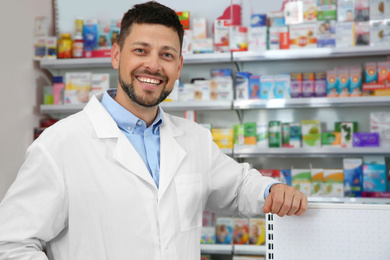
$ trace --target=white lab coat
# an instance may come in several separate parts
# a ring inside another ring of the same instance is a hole
[[[19,172],[16,180],[7,193],[0,205],[0,259],[35,259],[47,259],[41,251],[43,241],[47,241],[49,259],[60,260],[193,260],[200,258],[200,238],[202,222],[202,213],[205,208],[228,214],[254,215],[262,212],[265,187],[275,180],[260,175],[258,171],[250,170],[247,164],[239,164],[221,152],[213,142],[208,130],[190,121],[163,113],[163,123],[160,129],[161,140],[160,185],[159,190],[139,155],[98,100],[103,96],[99,95],[91,99],[83,111],[62,120],[47,130],[28,148],[26,159]]]

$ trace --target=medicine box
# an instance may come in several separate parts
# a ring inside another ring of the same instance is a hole
[[[261,98],[260,91],[260,75],[250,75],[249,80],[249,99],[259,99]]]
[[[264,245],[266,240],[265,219],[263,218],[250,218],[249,221],[249,244],[254,245]]]
[[[350,76],[349,83],[350,81],[349,90],[350,96],[361,96],[362,94],[362,70],[360,66],[354,66],[349,68],[349,78]]]
[[[370,23],[370,45],[373,46],[382,46],[388,44],[386,37],[386,27],[384,21],[385,20],[371,20]]]
[[[308,196],[310,195],[311,187],[311,170],[309,169],[292,169],[291,172],[292,183],[292,187],[300,191],[306,195]]]
[[[267,49],[270,50],[276,50],[280,49],[280,31],[282,27],[268,27],[268,36]]]
[[[332,48],[336,46],[336,35],[335,30],[336,22],[334,21],[321,21],[317,22],[317,47],[322,48]]]
[[[291,93],[290,93],[292,98],[299,98],[303,96],[303,77],[302,73],[291,73],[290,76],[290,83]]]
[[[336,67],[337,74],[338,80],[338,93],[339,97],[347,97],[349,96],[350,82],[349,69],[346,67]]]
[[[351,47],[355,46],[355,40],[354,42],[355,36],[355,23],[353,22],[337,22],[336,25],[336,47],[338,48],[347,47]]]
[[[370,5],[370,0],[355,0],[355,21],[369,21],[370,17],[369,19],[370,11],[369,13]]]
[[[376,156],[365,156],[363,159],[364,164],[363,165],[363,191],[368,192],[385,192],[386,190],[387,181],[386,166],[385,162],[384,157]]]
[[[229,31],[229,37],[230,51],[234,52],[237,51],[247,51],[248,49],[248,28],[244,26],[230,26]]]
[[[327,86],[326,79],[326,73],[324,72],[316,72],[314,76],[315,76],[315,81],[314,92],[315,97],[326,97],[327,95],[327,89],[326,84]]]
[[[390,112],[386,111],[382,111],[384,112],[371,112],[370,115],[370,132],[373,133],[375,132],[379,134],[380,140],[380,146],[383,147],[390,147]]]
[[[190,29],[186,30],[184,30],[183,42],[182,47],[182,53],[185,54],[192,53],[192,47],[193,35],[193,31]]]
[[[233,234],[233,220],[232,218],[218,217],[216,221],[216,244],[232,244]]]
[[[290,74],[279,74],[274,76],[274,89],[273,93],[274,98],[282,99],[286,99],[290,98]]]
[[[267,50],[267,27],[263,26],[265,27],[250,27],[248,30],[248,50],[251,51],[263,51]]]
[[[193,39],[203,39],[207,38],[207,19],[203,17],[198,17],[193,19],[193,27],[192,25],[193,31]]]
[[[268,126],[269,134],[269,147],[272,148],[277,148],[281,147],[281,129],[281,122],[279,121],[269,121],[269,128]]]
[[[377,71],[377,66],[375,62],[368,62],[370,63],[365,63],[365,71],[364,76],[365,74],[364,81],[366,83],[377,83],[378,74]]]
[[[65,74],[65,80],[64,103],[67,104],[80,104],[85,103],[89,101],[89,93],[91,89],[91,79],[92,73],[84,72],[76,73],[70,72]]]
[[[304,23],[312,22],[316,22],[317,20],[317,0],[303,0],[303,19]]]
[[[260,95],[261,99],[269,99],[274,98],[273,92],[274,88],[275,81],[274,80],[274,76],[268,75],[264,76],[261,76],[260,79]]]
[[[234,145],[244,145],[244,125],[242,124],[235,124],[233,127],[233,141]]]
[[[257,146],[263,148],[267,148],[269,147],[268,140],[269,136],[268,133],[268,123],[264,122],[258,122],[256,128],[256,134],[257,142]]]
[[[341,133],[339,132],[324,132],[326,133],[321,133],[321,144],[322,146],[326,146],[341,147]]]
[[[301,147],[301,124],[299,123],[290,123],[289,125],[290,129],[290,133],[289,146],[293,148],[297,148]]]
[[[317,120],[303,120],[301,121],[302,133],[302,146],[305,147],[320,147],[321,145],[321,135],[320,122]]]
[[[91,84],[90,97],[98,93],[107,91],[109,89],[110,81],[110,75],[107,73],[93,73],[91,77]]]
[[[238,100],[245,100],[249,99],[249,78],[251,74],[252,73],[246,72],[236,72],[236,77],[235,82],[236,80],[235,93],[235,99]]]
[[[244,244],[248,244],[249,240],[249,220],[246,218],[234,218],[233,221],[233,244],[243,245]]]
[[[323,175],[323,169],[312,168],[311,171],[311,190],[309,195],[315,197],[322,196],[324,187],[323,189],[324,184]]]
[[[280,170],[281,176],[280,175],[281,179],[281,182],[288,185],[292,186],[291,173],[291,169],[282,169]]]
[[[191,49],[192,47],[192,53],[213,53],[213,40],[210,38],[205,38],[201,39],[193,39]]]
[[[380,20],[385,18],[385,1],[383,0],[370,0],[370,16],[369,14],[370,20]]]
[[[215,20],[214,25],[214,39],[215,51],[218,52],[228,52],[230,51],[229,38],[229,28],[232,24],[231,20]]]
[[[327,5],[317,6],[317,20],[320,21],[333,20],[337,20],[337,9],[335,4],[331,5]]]
[[[257,124],[254,122],[248,122],[244,123],[244,144],[247,145],[256,145],[257,143],[257,133],[256,128]]]
[[[375,133],[354,133],[353,136],[353,147],[379,147],[380,145],[380,140],[379,133],[373,132]]]
[[[176,12],[176,13],[179,18],[180,22],[182,25],[184,30],[190,29],[190,12],[188,11],[178,11],[180,12]]]
[[[343,185],[344,187],[343,169],[324,169],[324,196],[329,197],[344,197],[344,190]]]
[[[344,158],[343,161],[344,183],[344,195],[347,197],[360,197],[362,196],[363,186],[362,187],[363,181],[363,160],[360,158]]]
[[[285,147],[290,148],[290,124],[288,123],[282,123],[282,147]]]
[[[338,97],[338,80],[337,73],[335,70],[331,70],[326,72],[327,77],[326,81],[327,87],[327,97]]]
[[[210,100],[210,83],[212,83],[208,80],[195,80],[194,83],[194,100],[201,101],[206,101]]]
[[[317,23],[309,23],[305,24],[295,24],[290,26],[290,49],[303,48],[316,48],[317,46]]]
[[[303,97],[314,97],[315,95],[315,82],[314,73],[303,73]]]
[[[370,23],[368,22],[355,22],[355,46],[365,46],[370,45]]]
[[[201,244],[214,244],[216,243],[215,236],[215,227],[209,226],[202,226],[201,231]]]
[[[354,0],[338,0],[337,3],[337,14],[338,18],[337,21],[340,22],[349,22],[354,21],[355,13],[355,5]]]

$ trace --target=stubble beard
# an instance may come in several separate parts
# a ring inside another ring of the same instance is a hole
[[[118,70],[118,80],[120,85],[122,89],[133,102],[143,107],[148,107],[146,108],[154,107],[158,105],[166,99],[167,97],[171,92],[172,91],[166,90],[166,82],[164,85],[159,97],[155,98],[154,98],[149,95],[145,97],[140,96],[135,93],[135,89],[133,83],[126,83],[128,82],[123,81],[121,77],[120,68]],[[133,72],[131,74],[132,82],[136,81],[137,80]],[[153,75],[153,73],[148,72],[143,74],[148,74],[152,76],[160,76],[162,75],[158,74]],[[166,76],[164,76],[164,82],[168,81]]]

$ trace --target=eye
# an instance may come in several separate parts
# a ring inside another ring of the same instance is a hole
[[[143,49],[138,48],[134,50],[135,52],[140,53],[145,53],[145,50]]]
[[[173,55],[169,53],[164,53],[163,56],[167,58],[173,58]]]

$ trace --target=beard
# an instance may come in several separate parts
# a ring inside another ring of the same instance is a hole
[[[133,102],[141,106],[146,107],[153,107],[159,105],[161,102],[165,100],[167,96],[172,92],[167,90],[166,89],[166,83],[164,84],[161,92],[159,96],[155,98],[151,95],[140,96],[135,93],[135,89],[133,83],[128,83],[123,81],[121,77],[120,68],[119,66],[118,71],[118,80],[120,85],[122,89]],[[141,73],[146,74],[152,76],[158,76],[164,78],[164,82],[168,82],[168,77],[164,76],[159,73],[152,73],[145,70]],[[132,82],[136,81],[137,80],[134,74],[134,72],[131,73]]]

